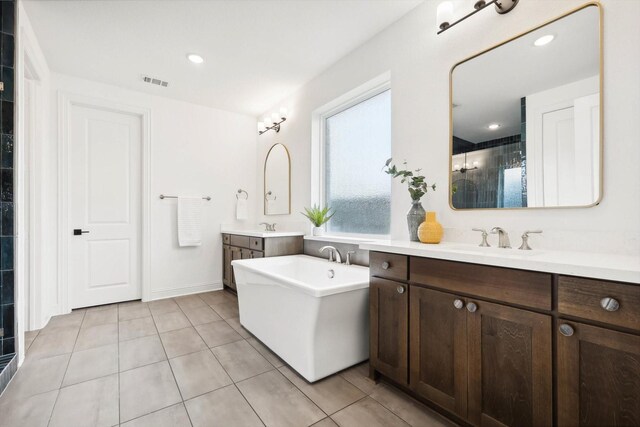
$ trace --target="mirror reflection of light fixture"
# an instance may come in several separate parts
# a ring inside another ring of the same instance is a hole
[[[467,153],[464,153],[464,162],[461,168],[459,164],[455,164],[453,172],[458,172],[463,174],[471,170],[475,170],[479,169],[479,162],[477,161],[473,161],[472,163],[472,167],[469,167],[469,163],[467,161]]]
[[[279,132],[281,123],[283,123],[287,118],[288,112],[286,108],[282,107],[278,113],[274,113],[270,116],[265,116],[263,120],[257,124],[259,136],[266,132],[270,130],[274,130],[275,132]]]
[[[451,22],[453,14],[453,5],[448,0],[438,5],[437,12],[437,25],[439,30],[436,34],[440,34],[450,28],[489,6],[494,5],[497,13],[502,14],[507,13],[517,6],[518,0],[493,0],[489,1],[479,0],[474,3],[474,10],[468,13],[468,14],[454,22]]]
[[[488,125],[488,129],[491,130],[496,130],[500,128],[501,127],[500,124],[496,123],[492,123]]]

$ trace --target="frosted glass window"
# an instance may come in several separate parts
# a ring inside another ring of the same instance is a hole
[[[390,90],[387,90],[325,119],[325,138],[324,143],[325,175],[324,192],[326,205],[334,208],[335,214],[327,225],[328,232],[387,235],[390,233],[390,202],[391,180],[382,170],[386,160],[391,156],[391,102]]]
[[[504,169],[503,205],[504,208],[522,207],[522,168],[520,167]]]

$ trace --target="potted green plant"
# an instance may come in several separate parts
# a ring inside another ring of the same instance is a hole
[[[426,181],[425,176],[420,174],[421,169],[411,170],[407,169],[407,163],[405,160],[402,164],[404,168],[400,169],[394,164],[392,164],[392,157],[386,161],[383,171],[394,178],[400,178],[402,184],[406,182],[412,202],[412,206],[407,215],[408,228],[411,241],[419,241],[418,236],[418,228],[425,218],[426,212],[421,203],[421,199],[430,189],[436,191],[436,184],[429,185]]]
[[[301,212],[301,214],[308,218],[313,226],[312,233],[315,237],[324,234],[324,229],[321,227],[330,220],[336,212],[330,212],[331,208],[327,206],[323,208],[321,208],[315,204],[312,208],[304,208],[306,212]]]

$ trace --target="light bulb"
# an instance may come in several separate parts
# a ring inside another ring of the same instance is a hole
[[[492,130],[496,130],[501,127],[500,126],[498,123],[493,123],[488,125],[488,129]]]
[[[187,55],[188,60],[192,62],[192,63],[199,64],[203,63],[204,61],[203,57],[197,54],[193,53]]]
[[[537,39],[534,43],[535,47],[540,47],[548,44],[554,40],[555,36],[550,34],[541,37]]]
[[[459,164],[455,164],[454,166],[454,170],[457,171],[461,170],[460,169],[460,165]]]
[[[273,113],[271,117],[271,120],[273,124],[277,124],[280,120],[280,118],[277,113]]]
[[[264,122],[258,122],[257,127],[259,132],[262,132],[266,130],[266,127]]]
[[[280,109],[280,118],[282,119],[286,119],[288,115],[288,111],[287,108],[283,107],[281,108]]]
[[[439,4],[437,8],[437,25],[441,30],[447,28],[451,23],[453,15],[453,3],[449,1],[446,1]]]

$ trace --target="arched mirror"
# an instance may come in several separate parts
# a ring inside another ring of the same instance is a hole
[[[282,144],[277,143],[271,147],[266,157],[264,169],[264,215],[277,215],[290,214],[290,157],[287,148]]]

